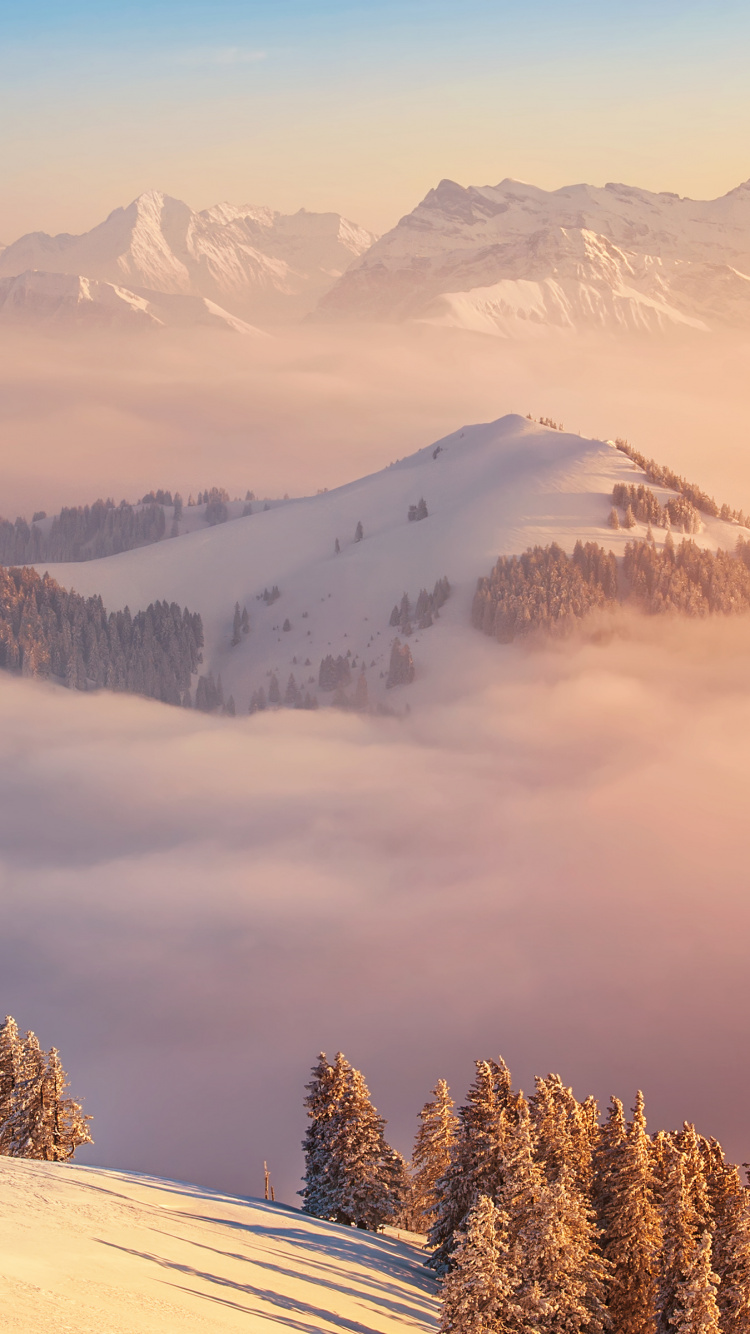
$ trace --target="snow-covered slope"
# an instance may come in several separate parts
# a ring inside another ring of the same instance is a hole
[[[78,275],[27,271],[15,277],[0,278],[0,324],[22,325],[34,327],[57,326],[133,328],[196,327],[225,328],[242,334],[265,337],[260,331],[203,297],[160,293],[97,281]]]
[[[275,672],[283,692],[291,673],[297,684],[315,690],[321,658],[349,654],[357,669],[365,665],[371,702],[387,699],[399,707],[423,690],[443,692],[456,652],[464,657],[478,638],[468,627],[477,576],[488,574],[499,554],[520,553],[533,544],[557,541],[570,552],[578,538],[596,541],[620,555],[629,536],[645,536],[645,529],[612,531],[607,525],[614,482],[644,482],[644,475],[613,445],[544,427],[513,414],[492,423],[466,427],[375,474],[326,493],[288,503],[265,512],[98,561],[48,567],[61,584],[88,595],[100,592],[109,608],[143,608],[152,600],[168,598],[202,613],[206,635],[205,669],[221,674],[225,692],[233,694],[238,710],[246,711],[250,697]],[[410,642],[418,676],[413,686],[386,691],[385,680],[394,633],[388,617],[405,590],[412,599],[446,575],[454,590],[431,629],[413,632]],[[710,519],[695,540],[710,547],[735,545],[737,528]],[[234,602],[249,609],[250,633],[231,647]],[[409,522],[408,509],[425,498],[429,518]],[[270,605],[259,599],[264,589],[277,584],[282,596]],[[363,540],[354,541],[357,523],[363,523]]]
[[[212,1331],[292,1329],[307,1334],[333,1334],[338,1331],[390,1334],[436,1329],[435,1285],[422,1266],[423,1257],[417,1247],[393,1236],[378,1236],[311,1219],[297,1210],[153,1178],[79,1166],[40,1163],[0,1158],[0,1295],[3,1330],[10,1334],[38,1334],[42,1330],[69,1330],[79,1334],[195,1334]]]
[[[198,213],[157,190],[141,195],[127,207],[114,210],[105,221],[84,235],[30,233],[0,251],[0,276],[15,276],[29,270],[80,275],[101,282],[158,292],[204,297],[246,319],[262,322],[301,317],[370,244],[373,236],[335,213],[315,214],[302,210],[288,217],[266,208],[221,204]]]
[[[466,188],[446,179],[357,262],[319,302],[318,318],[395,320],[415,318],[513,337],[545,327],[564,329],[596,328],[623,331],[657,331],[677,325],[706,329],[718,325],[750,326],[750,181],[714,201],[695,201],[614,184],[599,188],[581,184],[549,192],[509,179],[494,187]]]

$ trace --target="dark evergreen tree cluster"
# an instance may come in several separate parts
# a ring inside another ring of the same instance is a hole
[[[450,594],[452,588],[446,576],[436,581],[432,594],[422,588],[414,604],[405,591],[399,604],[395,604],[391,613],[389,623],[391,627],[400,629],[407,637],[415,629],[425,629],[430,627]]]
[[[70,1160],[79,1145],[92,1142],[88,1127],[91,1117],[84,1114],[79,1103],[66,1096],[68,1081],[56,1048],[44,1053],[34,1033],[28,1031],[22,1040],[15,1021],[9,1015],[0,1029],[0,1155],[58,1162]]]
[[[626,440],[618,438],[615,442],[616,447],[640,467],[651,482],[678,492],[689,500],[696,509],[713,517],[719,517],[726,521],[734,521],[745,527],[749,519],[743,511],[734,509],[725,504],[719,506],[716,501],[695,484],[688,482],[670,469],[648,458],[633,448]]]
[[[195,708],[203,712],[209,713],[219,710],[225,710],[226,704],[221,675],[214,679],[213,672],[199,676],[196,686],[195,695]]]
[[[408,685],[414,680],[415,670],[413,659],[409,645],[402,642],[397,636],[392,646],[386,685],[388,689],[401,685]]]
[[[263,593],[258,595],[258,600],[263,600],[268,606],[274,603],[281,595],[278,585],[273,585],[270,591],[267,587],[264,589]]]
[[[335,658],[331,655],[327,655],[321,660],[318,677],[318,684],[321,691],[332,692],[340,688],[345,690],[351,682],[351,667],[349,658],[341,655]]]
[[[578,541],[571,558],[555,543],[545,548],[537,546],[518,557],[500,557],[489,578],[479,578],[472,609],[472,625],[503,643],[511,642],[515,637],[537,629],[549,632],[566,630],[592,610],[614,604],[618,590],[615,556],[594,543],[584,544]]]
[[[108,614],[99,596],[86,599],[61,587],[47,574],[41,576],[31,569],[0,569],[0,668],[28,676],[53,678],[70,688],[81,690],[100,688],[139,694],[173,704],[188,703],[191,679],[201,660],[203,637],[201,617],[172,603],[157,602],[133,616],[128,609]]]
[[[579,1103],[557,1074],[538,1080],[531,1099],[513,1090],[507,1066],[501,1061],[480,1061],[464,1107],[454,1116],[447,1086],[441,1081],[420,1115],[412,1184],[433,1252],[427,1263],[443,1275],[442,1334],[580,1334],[584,1331],[617,1334],[746,1334],[750,1326],[750,1192],[716,1140],[703,1138],[691,1125],[649,1136],[640,1092],[630,1122],[619,1099],[613,1099],[602,1126],[594,1099]]]
[[[472,610],[472,625],[504,643],[533,630],[565,631],[594,608],[613,606],[618,598],[651,614],[675,612],[691,616],[739,613],[750,609],[750,542],[738,541],[736,554],[701,549],[695,542],[685,538],[676,546],[669,531],[661,550],[651,540],[627,543],[623,559],[623,587],[618,586],[616,558],[595,544],[578,542],[570,558],[555,543],[547,548],[534,547],[520,557],[501,557],[489,578],[479,579]]]
[[[241,612],[239,602],[236,602],[234,611],[233,622],[233,629],[231,642],[231,646],[235,647],[240,643],[243,635],[248,635],[250,628],[249,615],[246,607],[243,607]]]
[[[303,1198],[305,1213],[375,1232],[386,1223],[398,1222],[409,1193],[408,1173],[403,1158],[388,1145],[384,1135],[385,1123],[374,1108],[363,1076],[339,1053],[332,1064],[322,1053],[313,1069],[305,1100],[309,1124],[303,1143],[305,1162]]]
[[[420,498],[419,503],[410,505],[408,511],[408,520],[412,522],[415,521],[420,521],[428,517],[428,509],[424,498]]]
[[[64,509],[54,518],[46,535],[33,521],[30,527],[24,518],[18,518],[14,523],[0,519],[0,565],[17,565],[80,561],[100,558],[159,541],[165,537],[166,523],[164,508],[154,501],[138,507],[122,502],[117,507],[112,500],[97,500],[93,505]]]
[[[283,698],[275,672],[270,676],[268,695],[263,687],[253,692],[250,701],[248,711],[251,714],[264,711],[268,708],[289,708],[309,710],[318,709],[318,701],[316,696],[297,682],[293,673],[289,676]]]
[[[654,614],[674,611],[691,616],[703,616],[714,613],[728,614],[746,611],[750,606],[750,569],[745,557],[750,544],[740,544],[738,548],[739,558],[724,551],[711,552],[701,549],[692,541],[684,540],[676,547],[669,537],[660,551],[649,542],[633,542],[626,545],[622,570],[630,586],[630,595],[644,611]]]
[[[663,507],[654,492],[643,484],[636,486],[618,482],[613,488],[612,497],[613,505],[626,512],[629,507],[635,520],[662,528],[671,527],[689,534],[697,533],[700,529],[700,519],[698,510],[688,498],[682,495],[670,498]]]
[[[229,503],[230,497],[227,491],[223,488],[214,487],[198,493],[196,504],[199,505],[203,504],[208,505],[213,503],[224,504]]]

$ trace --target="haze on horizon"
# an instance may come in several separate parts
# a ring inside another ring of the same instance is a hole
[[[6,244],[28,230],[82,232],[147,188],[160,188],[200,209],[224,199],[270,205],[283,211],[334,209],[376,232],[389,228],[444,176],[479,186],[510,176],[552,189],[581,180],[598,185],[610,180],[707,199],[723,194],[750,175],[747,144],[749,104],[744,55],[750,35],[748,8],[730,0],[711,5],[666,0],[657,7],[638,0],[625,11],[610,0],[534,0],[527,6],[470,0],[458,12],[450,0],[378,0],[366,6],[333,0],[241,4],[236,0],[115,4],[103,10],[88,0],[42,1],[23,8],[3,6],[4,81],[0,96],[0,165],[4,186],[0,215],[0,241]]]

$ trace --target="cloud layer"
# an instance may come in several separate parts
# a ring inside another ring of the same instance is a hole
[[[750,1157],[745,1114],[750,1085],[744,1053],[748,1006],[746,797],[750,759],[749,623],[680,626],[635,622],[606,642],[579,642],[540,653],[496,647],[485,642],[450,704],[423,704],[405,721],[287,713],[225,721],[104,694],[91,698],[0,676],[0,839],[4,925],[0,942],[0,1006],[59,1048],[97,1123],[88,1161],[144,1169],[250,1193],[260,1190],[263,1158],[271,1163],[280,1194],[291,1201],[298,1181],[302,1085],[317,1050],[342,1048],[363,1069],[398,1146],[408,1152],[417,1109],[441,1074],[463,1096],[475,1057],[502,1053],[526,1089],[535,1074],[558,1068],[579,1094],[631,1096],[643,1085],[654,1126],[694,1119],[740,1159]]]

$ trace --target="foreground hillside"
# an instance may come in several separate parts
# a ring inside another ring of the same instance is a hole
[[[33,1334],[42,1329],[74,1330],[76,1334],[168,1334],[196,1331],[259,1330],[282,1327],[309,1334],[346,1330],[359,1334],[398,1334],[402,1330],[430,1331],[436,1324],[435,1286],[422,1267],[422,1253],[411,1243],[328,1224],[281,1205],[233,1197],[179,1183],[99,1169],[0,1158],[0,1288],[4,1330]]]
[[[386,688],[395,633],[391,616],[406,592],[415,610],[419,594],[447,576],[452,591],[431,627],[422,629],[416,616],[408,639],[416,670],[415,699],[425,687],[444,699],[459,662],[471,652],[470,616],[476,585],[499,557],[554,542],[570,553],[577,540],[594,541],[621,556],[629,539],[645,537],[647,524],[614,531],[607,525],[615,485],[645,482],[645,474],[616,447],[511,415],[494,422],[466,427],[373,475],[326,493],[301,499],[224,524],[85,564],[54,564],[47,567],[60,584],[86,595],[100,594],[108,608],[140,609],[161,598],[201,614],[205,636],[203,671],[221,675],[225,696],[233,695],[238,712],[245,712],[254,691],[267,690],[273,673],[283,695],[291,675],[302,692],[317,690],[323,659],[348,657],[353,683],[364,668],[370,703],[388,702],[401,710],[405,692]],[[738,528],[706,516],[693,538],[702,548],[734,547]],[[234,606],[248,612],[249,632],[234,636]],[[427,516],[415,521],[408,514],[424,500]],[[654,488],[663,501],[669,493],[662,487]]]

